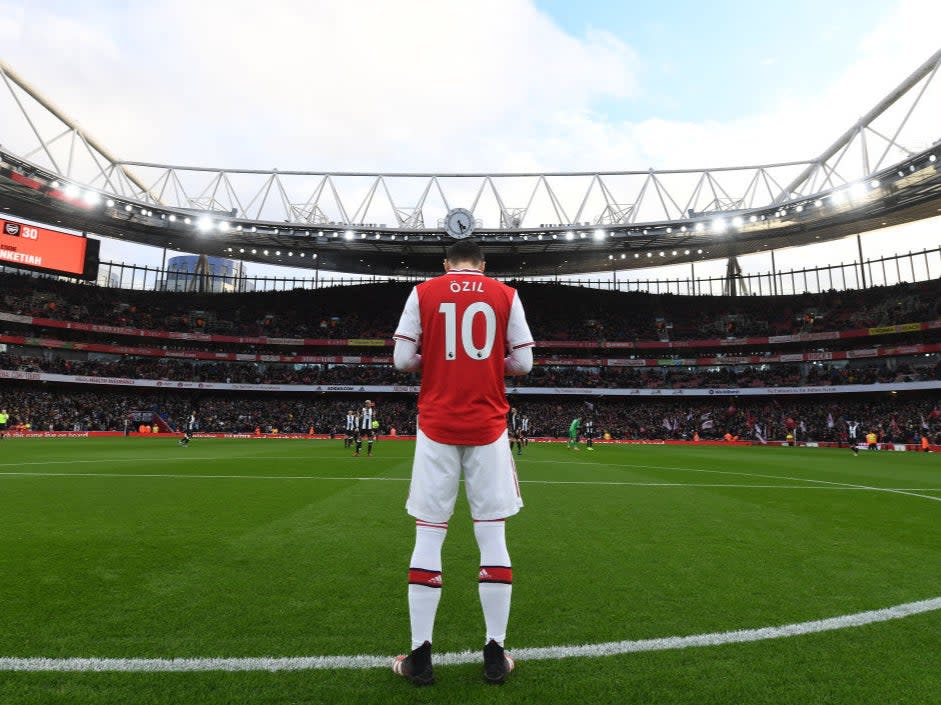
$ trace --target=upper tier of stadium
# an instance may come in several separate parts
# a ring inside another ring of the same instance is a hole
[[[23,118],[5,123],[0,152],[0,207],[22,217],[149,245],[274,264],[383,275],[413,275],[439,272],[443,249],[452,239],[445,220],[457,208],[467,209],[471,222],[462,226],[484,245],[489,272],[530,276],[611,271],[726,257],[817,242],[934,216],[941,210],[941,176],[937,164],[939,137],[936,115],[941,114],[941,81],[934,80],[941,62],[940,49],[817,156],[783,163],[717,168],[567,173],[388,173],[256,170],[176,166],[118,159],[9,67],[0,62],[1,95],[11,103],[8,114]]]

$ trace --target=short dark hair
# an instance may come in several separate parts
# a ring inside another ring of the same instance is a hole
[[[476,241],[464,239],[457,242],[447,247],[445,254],[448,261],[452,263],[467,262],[475,264],[481,264],[484,260],[484,256],[480,247]]]

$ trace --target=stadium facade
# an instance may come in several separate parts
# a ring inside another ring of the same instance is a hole
[[[814,159],[742,167],[556,174],[348,173],[262,171],[185,167],[118,160],[5,64],[0,72],[17,116],[0,152],[0,261],[43,278],[2,275],[0,395],[20,422],[50,430],[115,430],[125,410],[158,409],[173,428],[196,407],[214,431],[246,433],[329,431],[359,394],[380,395],[386,429],[413,430],[417,377],[396,373],[391,366],[390,335],[411,280],[438,272],[446,244],[471,235],[484,246],[489,273],[519,282],[537,339],[536,368],[529,379],[508,390],[532,410],[549,436],[568,414],[591,407],[615,437],[684,439],[694,435],[773,438],[786,434],[837,443],[861,415],[885,437],[906,444],[921,433],[941,434],[941,296],[935,280],[941,269],[941,249],[869,261],[829,264],[788,272],[774,271],[774,249],[809,244],[938,215],[941,204],[937,116],[941,111],[940,50]],[[198,254],[172,259],[161,268],[98,261],[98,236]],[[687,264],[689,278],[646,281],[644,295],[623,292],[617,273],[662,264]],[[283,293],[252,293],[243,261],[305,269],[310,275],[275,277],[257,288]],[[736,258],[751,252],[772,252],[771,273],[743,275]],[[725,258],[725,277],[697,279],[696,263]],[[583,273],[593,290],[562,286],[558,278]],[[357,281],[322,276],[324,271],[357,274]],[[108,398],[108,410],[88,397]]]

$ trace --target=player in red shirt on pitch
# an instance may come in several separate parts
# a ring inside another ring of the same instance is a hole
[[[407,512],[416,518],[416,541],[410,564],[408,594],[412,642],[411,654],[394,659],[393,670],[419,686],[434,683],[431,648],[435,616],[441,594],[441,550],[456,500],[462,468],[480,556],[479,593],[485,621],[484,676],[489,683],[503,683],[515,662],[503,651],[512,593],[512,570],[505,539],[505,519],[517,513],[523,504],[507,434],[504,375],[525,375],[532,367],[532,337],[516,290],[484,275],[483,254],[475,241],[462,240],[446,249],[445,274],[421,283],[412,290],[395,333],[394,363],[398,370],[423,372],[418,402],[419,418]]]

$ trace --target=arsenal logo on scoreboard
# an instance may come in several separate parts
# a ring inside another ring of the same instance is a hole
[[[20,224],[11,222],[5,222],[3,229],[4,234],[11,236],[20,236]]]

